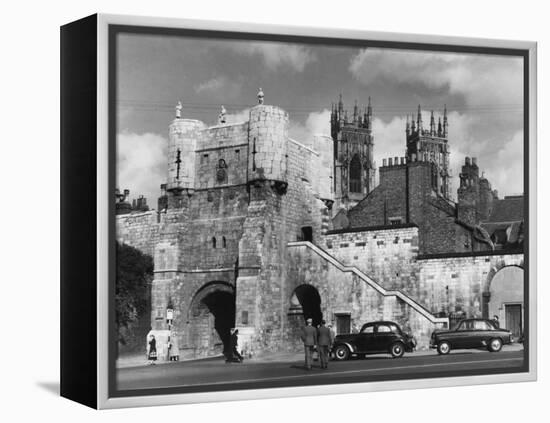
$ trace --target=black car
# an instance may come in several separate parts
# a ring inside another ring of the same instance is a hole
[[[416,346],[416,342],[414,337],[402,331],[397,323],[389,321],[377,321],[364,324],[359,333],[353,334],[337,335],[334,340],[332,351],[336,360],[345,360],[349,358],[353,355],[360,355],[384,353],[388,353],[395,357],[402,357],[405,352],[412,352]]]
[[[431,336],[430,343],[430,348],[436,348],[439,354],[446,355],[453,349],[486,348],[492,352],[497,352],[501,350],[502,346],[513,342],[512,333],[508,330],[499,328],[489,319],[466,319],[459,322],[455,329],[452,330],[434,331]]]

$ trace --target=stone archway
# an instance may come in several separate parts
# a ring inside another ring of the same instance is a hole
[[[188,337],[187,344],[193,347],[195,357],[202,357],[223,354],[230,350],[230,329],[235,326],[235,290],[233,286],[224,282],[211,282],[200,288],[195,294],[192,300],[189,308],[188,323]]]
[[[305,324],[306,318],[313,318],[313,325],[317,326],[323,318],[321,307],[321,298],[317,289],[313,285],[304,284],[297,287],[291,295],[288,313],[288,343],[294,349],[299,348],[301,344],[300,336],[302,328]]]
[[[508,329],[512,331],[515,337],[519,337],[523,333],[524,319],[523,309],[524,303],[524,272],[522,267],[514,265],[510,265],[492,269],[488,278],[483,294],[483,316],[489,318],[498,317],[500,326]]]

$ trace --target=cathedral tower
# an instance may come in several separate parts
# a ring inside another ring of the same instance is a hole
[[[332,107],[331,120],[331,134],[334,145],[334,188],[335,210],[342,209],[349,209],[355,205],[373,190],[375,181],[375,165],[373,159],[373,150],[374,142],[372,132],[372,109],[370,97],[367,108],[361,114],[356,101],[351,117],[348,117],[348,112],[344,110],[341,94],[339,102]]]
[[[449,155],[450,150],[448,144],[448,129],[447,112],[445,106],[443,117],[443,123],[440,117],[436,126],[433,110],[431,113],[429,128],[424,128],[422,117],[421,109],[419,104],[416,120],[413,113],[412,123],[407,116],[406,131],[406,157],[408,162],[419,160],[431,162],[433,165],[432,178],[432,182],[438,193],[449,200],[451,191],[450,180]]]

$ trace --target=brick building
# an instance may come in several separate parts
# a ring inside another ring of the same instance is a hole
[[[415,334],[421,348],[426,348],[432,329],[449,324],[453,316],[499,314],[503,323],[508,317],[506,305],[520,305],[512,311],[521,331],[523,254],[519,249],[495,251],[490,231],[502,229],[504,222],[490,222],[490,216],[501,216],[499,197],[482,190],[471,192],[469,179],[475,177],[474,161],[465,162],[458,205],[449,200],[449,189],[447,122],[424,132],[420,118],[407,131],[407,158],[387,160],[380,169],[380,184],[374,188],[372,109],[370,104],[361,118],[356,106],[349,122],[341,100],[331,115],[332,137],[316,135],[310,147],[288,136],[289,116],[283,109],[265,104],[262,90],[244,122],[226,123],[224,108],[215,126],[181,116],[181,106],[170,126],[166,185],[162,185],[157,211],[123,205],[117,218],[117,239],[154,257],[151,322],[161,358],[169,335],[177,337],[181,356],[198,357],[218,354],[228,347],[230,328],[239,328],[240,346],[247,354],[269,349],[294,349],[300,347],[298,332],[306,317],[331,321],[340,333],[349,331],[351,324],[380,319],[396,320]],[[167,309],[173,309],[173,321],[166,322]],[[120,202],[129,204],[126,193]]]

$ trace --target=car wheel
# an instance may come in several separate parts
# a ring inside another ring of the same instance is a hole
[[[395,342],[391,347],[390,350],[391,355],[395,358],[399,358],[403,356],[405,351],[405,347],[403,343],[399,342]]]
[[[502,343],[501,339],[497,338],[493,338],[489,343],[488,348],[490,352],[496,352],[500,351],[502,347]]]
[[[340,345],[335,349],[334,356],[336,360],[341,361],[346,360],[350,357],[350,352],[348,348],[344,345]]]
[[[449,342],[445,341],[443,341],[439,343],[437,347],[437,350],[440,355],[446,355],[450,352],[451,348]]]

